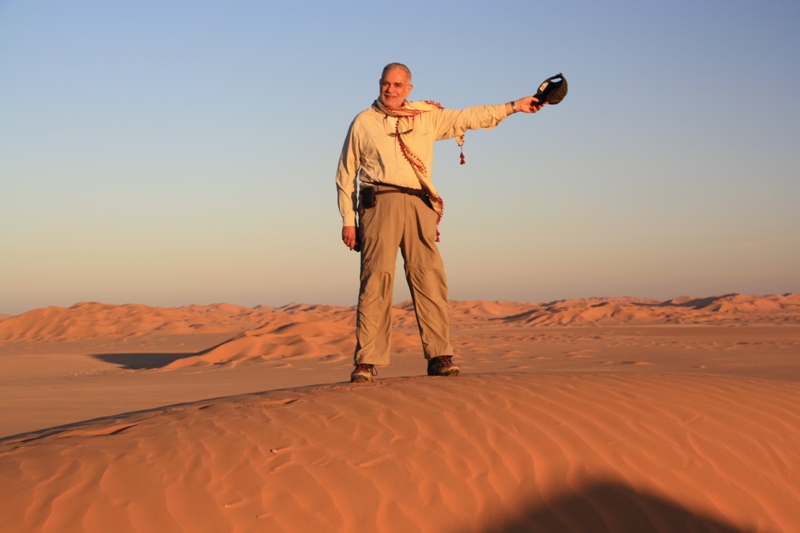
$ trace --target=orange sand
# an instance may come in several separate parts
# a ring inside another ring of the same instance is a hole
[[[464,374],[457,378],[426,378],[411,305],[396,305],[393,360],[372,384],[346,384],[351,364],[354,311],[349,308],[295,304],[281,308],[223,305],[158,308],[81,303],[68,309],[51,307],[0,320],[0,531],[131,531],[479,531],[747,531],[790,532],[800,529],[800,295],[684,297],[664,302],[630,298],[597,298],[536,304],[512,302],[451,302],[453,341]]]

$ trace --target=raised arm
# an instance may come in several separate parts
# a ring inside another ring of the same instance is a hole
[[[468,129],[489,129],[493,128],[510,115],[516,112],[535,113],[539,111],[544,104],[540,104],[534,96],[527,96],[505,104],[469,107],[462,110],[450,109],[443,109],[437,114],[436,123],[436,132],[437,140],[447,139],[463,135]]]

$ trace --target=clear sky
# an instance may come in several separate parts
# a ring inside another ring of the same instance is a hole
[[[515,114],[494,130],[468,132],[465,147],[467,165],[459,166],[456,141],[439,142],[432,176],[446,203],[441,246],[453,299],[542,301],[589,296],[634,296],[664,299],[684,295],[800,292],[800,1],[547,2],[517,1],[341,2],[0,0],[0,313],[19,313],[38,307],[93,301],[171,306],[225,302],[243,305],[303,303],[356,304],[359,257],[342,245],[334,182],[337,161],[350,120],[376,98],[381,67],[392,60],[407,63],[415,76],[411,99],[431,99],[453,108],[506,102],[533,93],[542,80],[562,71],[570,83],[568,98],[534,116]],[[408,298],[400,269],[396,299]]]

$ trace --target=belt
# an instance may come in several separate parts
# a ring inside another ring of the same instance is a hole
[[[376,190],[375,194],[377,195],[389,193],[401,193],[419,197],[423,199],[427,198],[426,192],[422,189],[417,189],[382,183],[375,183],[372,185],[379,187],[389,187],[388,189],[380,190]]]

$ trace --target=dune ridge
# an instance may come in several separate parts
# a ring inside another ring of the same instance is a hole
[[[601,325],[624,324],[699,324],[780,323],[796,323],[800,318],[800,296],[792,293],[781,295],[759,296],[736,294],[699,298],[684,296],[665,301],[631,298],[590,298],[574,300],[562,300],[538,305],[514,315],[493,318],[511,324],[534,326],[539,325]]]
[[[54,306],[30,311],[7,319],[0,323],[0,343],[17,342],[64,342],[102,338],[127,338],[155,333],[166,334],[216,333],[240,331],[272,323],[286,323],[293,320],[313,320],[321,315],[331,322],[350,319],[350,308],[319,305],[299,304],[289,304],[278,309],[262,305],[250,308],[230,304],[194,305],[170,308],[154,307],[138,304],[115,305],[92,302],[82,302],[67,308]],[[342,320],[341,314],[349,315]]]
[[[275,332],[282,326],[297,322],[318,322],[333,331],[355,323],[355,309],[351,307],[292,303],[279,308],[260,306],[250,308],[228,304],[197,305],[169,308],[132,304],[122,305],[83,302],[68,308],[54,306],[31,311],[0,321],[0,343],[31,342],[47,342],[52,343],[103,338],[117,339],[143,336],[151,334],[230,333],[235,334],[250,330],[259,330],[258,336]],[[453,323],[462,326],[477,326],[499,322],[512,327],[528,327],[558,325],[576,326],[642,324],[700,324],[707,325],[800,323],[800,295],[789,293],[782,295],[759,296],[736,294],[701,298],[680,297],[664,301],[626,297],[591,298],[553,301],[544,303],[466,301],[451,301],[449,312]],[[394,305],[393,316],[395,327],[412,326],[416,324],[411,301]],[[314,337],[300,332],[300,336]]]
[[[412,531],[766,531],[794,531],[800,521],[800,480],[794,474],[800,467],[800,389],[793,383],[691,376],[576,373],[473,375],[457,379],[415,378],[384,380],[363,386],[347,384],[303,388],[216,399],[102,419],[0,441],[2,519],[10,531]]]

